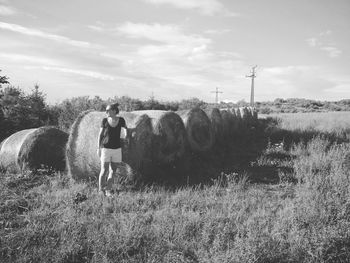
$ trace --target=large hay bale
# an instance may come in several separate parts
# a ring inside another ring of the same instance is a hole
[[[240,108],[234,108],[233,111],[235,111],[237,119],[242,120],[242,116],[241,113]]]
[[[100,171],[100,160],[97,154],[97,144],[98,136],[102,119],[106,117],[105,112],[87,111],[80,114],[72,126],[70,133],[66,151],[68,172],[71,177],[76,180],[96,180]],[[150,162],[151,156],[150,150],[152,133],[152,127],[150,118],[145,115],[138,115],[128,112],[120,112],[119,115],[125,119],[128,129],[128,135],[129,143],[123,143],[122,150],[122,159],[123,163],[119,166],[124,170],[121,174],[128,182],[139,179],[134,177],[143,173],[147,162]]]
[[[248,107],[248,109],[253,120],[257,120],[258,118],[258,112],[256,108],[254,107]]]
[[[234,108],[230,108],[232,109],[229,109],[229,111],[232,115],[233,119],[233,128],[232,126],[233,132],[237,132],[239,128],[240,121],[240,117],[238,117]]]
[[[170,111],[150,110],[145,110],[141,111],[133,111],[132,113],[139,115],[145,114],[151,118],[153,131],[151,153],[152,151],[152,160],[157,164],[168,164],[180,159],[185,155],[186,149],[187,140],[186,131],[184,124],[180,116],[175,113]]]
[[[218,108],[210,108],[210,109],[206,109],[204,110],[211,122],[212,128],[212,130],[214,134],[215,140],[215,144],[217,144],[218,145],[223,143],[224,142],[223,137],[224,132],[223,131],[223,122],[221,114]]]
[[[245,123],[248,123],[251,118],[251,116],[250,112],[247,107],[240,107],[239,109],[242,121]]]
[[[184,123],[187,133],[187,139],[189,143],[190,147],[193,152],[201,153],[209,151],[213,147],[215,139],[210,120],[204,111],[199,108],[194,108],[194,109],[179,111],[177,113],[182,119]]]
[[[53,127],[39,127],[41,128],[27,129],[14,133],[2,142],[0,152],[0,167],[8,171],[15,172],[19,172],[25,170],[34,170],[43,167],[47,167],[63,171],[65,168],[65,156],[64,151],[68,138],[68,134]]]
[[[232,135],[234,128],[234,118],[232,113],[231,112],[231,111],[223,109],[220,109],[220,112],[222,117],[223,123],[224,135],[227,139],[228,138]]]

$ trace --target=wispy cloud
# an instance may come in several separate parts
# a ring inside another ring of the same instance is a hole
[[[259,82],[264,84],[264,86],[269,87],[268,91],[271,92],[270,96],[279,96],[275,94],[281,94],[280,97],[303,97],[310,98],[315,97],[315,93],[319,96],[326,96],[328,90],[334,88],[337,84],[337,82],[325,73],[324,69],[315,66],[297,65],[298,66],[277,67],[265,68],[259,72]]]
[[[315,47],[319,44],[318,39],[313,37],[313,38],[306,39],[306,41],[310,47]]]
[[[33,66],[29,66],[25,68],[32,69],[41,69],[49,71],[53,71],[67,73],[79,75],[96,79],[105,80],[115,80],[115,77],[108,74],[104,74],[99,72],[84,70],[68,68],[63,67],[51,66],[43,66],[39,67]]]
[[[168,25],[170,24],[165,25],[156,23],[154,24],[150,24],[134,23],[128,22],[123,24],[117,28],[118,32],[132,38],[143,38],[147,39],[171,44],[180,43],[185,43],[195,45],[199,44],[199,45],[211,43],[211,39],[206,38],[196,35],[186,35],[180,27],[176,25]]]
[[[51,59],[41,57],[25,55],[21,54],[9,53],[0,53],[0,58],[5,59],[11,62],[29,63],[32,64],[52,65],[56,65],[59,64],[55,61]]]
[[[0,3],[0,15],[7,16],[11,16],[16,14],[19,12],[14,8],[9,6],[1,5]]]
[[[330,58],[334,58],[338,57],[342,54],[341,50],[337,48],[334,42],[330,40],[331,34],[332,36],[332,31],[330,30],[325,30],[327,31],[320,32],[317,37],[314,37],[306,39],[307,44],[311,47],[314,48],[318,48],[319,50],[327,52],[327,54]]]
[[[204,32],[204,33],[209,34],[215,35],[229,33],[233,30],[230,29],[209,29],[205,31]]]
[[[342,51],[335,47],[331,46],[321,46],[320,49],[327,52],[329,57],[334,58],[335,58],[341,55]]]
[[[238,14],[229,11],[224,7],[222,3],[217,0],[187,0],[183,1],[175,0],[142,0],[149,3],[158,5],[163,4],[167,4],[180,9],[193,9],[198,10],[201,14],[206,15],[213,15],[218,13],[222,13],[228,16],[237,16]]]
[[[0,22],[0,29],[7,30],[25,35],[33,36],[51,40],[61,43],[83,48],[89,48],[93,46],[89,42],[73,40],[64,36],[53,34],[47,33],[36,29],[24,27],[20,25],[2,22]]]

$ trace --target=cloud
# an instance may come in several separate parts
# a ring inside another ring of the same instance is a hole
[[[147,86],[152,86],[157,94],[164,97],[173,96],[178,96],[178,99],[195,94],[199,97],[211,100],[213,95],[209,92],[214,87],[219,85],[221,87],[230,86],[243,80],[234,77],[235,73],[245,76],[243,71],[250,69],[241,60],[241,55],[234,52],[223,52],[213,49],[213,40],[202,35],[185,33],[183,28],[179,26],[170,24],[147,24],[127,22],[116,27],[115,30],[118,35],[138,40],[129,45],[127,51],[119,52],[104,52],[101,56],[117,60],[122,62],[122,72],[126,73],[136,79],[147,81]],[[242,91],[237,89],[230,89],[226,95],[241,98]],[[176,93],[180,90],[182,90],[181,94]],[[153,84],[148,84],[151,79]],[[237,88],[242,84],[236,84]]]
[[[105,80],[115,80],[115,77],[110,75],[97,72],[93,71],[84,70],[74,69],[62,67],[51,66],[47,66],[35,67],[30,66],[25,68],[30,69],[41,69],[49,71],[54,71],[58,72],[69,73],[79,75],[96,79]]]
[[[146,2],[157,5],[166,4],[170,5],[176,8],[183,9],[194,9],[199,10],[200,13],[204,15],[210,15],[210,16],[218,13],[222,13],[228,16],[237,16],[238,14],[229,11],[224,7],[222,3],[217,0],[187,0],[183,1],[175,0],[143,0]]]
[[[306,40],[306,41],[310,47],[316,47],[319,43],[317,38],[310,38]]]
[[[19,12],[14,8],[9,6],[1,5],[0,6],[0,15],[7,16],[11,16],[16,14]]]
[[[307,44],[312,48],[316,48],[322,51],[325,51],[330,58],[335,58],[341,55],[342,51],[336,47],[335,43],[330,39],[332,32],[331,30],[325,30],[327,31],[320,32],[318,37],[314,37],[306,39]]]
[[[134,23],[128,22],[119,26],[117,29],[118,32],[132,38],[143,38],[155,41],[172,44],[177,43],[183,43],[195,45],[209,44],[212,40],[196,35],[185,35],[182,31],[180,27],[176,25],[164,25],[156,23],[154,24],[150,24]]]
[[[335,58],[341,55],[342,51],[335,47],[329,46],[323,46],[319,48],[321,49],[320,50],[326,51],[327,52],[329,57],[334,58]]]
[[[21,54],[9,53],[0,53],[0,58],[5,59],[9,60],[8,61],[24,63],[36,64],[51,65],[57,65],[57,62],[51,59],[43,58],[44,57],[30,56]]]
[[[229,29],[209,29],[203,32],[207,34],[217,35],[222,34],[229,33],[233,30]]]
[[[328,91],[336,86],[337,82],[326,74],[324,70],[318,67],[300,65],[302,66],[273,67],[262,69],[258,74],[257,82],[261,83],[266,89],[267,93],[276,97],[310,97],[308,98],[317,97],[325,97]]]
[[[90,43],[83,41],[72,40],[72,39],[62,36],[48,33],[35,29],[24,27],[20,25],[2,22],[0,22],[0,29],[7,30],[25,35],[33,36],[51,40],[61,43],[77,47],[84,48],[89,48],[93,46]]]

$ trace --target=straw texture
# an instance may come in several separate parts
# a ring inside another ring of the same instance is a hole
[[[152,145],[151,149],[152,155],[152,160],[157,164],[170,164],[183,157],[186,151],[187,139],[186,128],[185,130],[184,124],[180,116],[173,112],[169,111],[149,110],[144,111],[133,111],[132,113],[139,115],[145,114],[151,118],[153,135],[152,138]]]
[[[218,146],[224,142],[224,138],[223,137],[224,133],[223,126],[223,120],[219,109],[215,108],[210,108],[212,109],[206,109],[204,110],[211,122],[212,129],[214,136],[215,140],[214,143]]]
[[[67,165],[69,175],[76,180],[96,180],[100,170],[100,160],[97,154],[97,146],[98,136],[102,119],[106,117],[105,112],[87,111],[80,114],[72,126],[70,133],[66,151]],[[121,176],[125,176],[124,181],[130,182],[139,180],[138,176],[143,172],[144,164],[151,159],[149,149],[151,144],[152,130],[151,120],[146,115],[138,115],[128,112],[120,112],[119,115],[125,119],[128,130],[128,143],[123,143],[122,150],[122,159],[123,163],[120,164]]]
[[[230,110],[220,110],[223,122],[223,124],[224,136],[227,138],[231,136],[233,132],[234,128],[234,117]]]
[[[213,145],[214,145],[215,139],[212,126],[210,120],[204,111],[199,108],[195,108],[190,110],[178,111],[177,113],[182,119],[184,123],[187,133],[187,137],[190,147],[193,152],[201,153],[206,152],[212,149]]]
[[[65,160],[64,149],[68,138],[68,134],[53,127],[40,127],[42,128],[28,129],[20,131],[10,136],[3,141],[0,151],[0,165],[3,169],[14,172],[17,172],[25,170],[34,170],[43,167],[49,167],[58,170],[64,170],[65,166]]]

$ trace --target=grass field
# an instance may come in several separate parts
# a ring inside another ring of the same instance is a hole
[[[98,195],[96,183],[86,184],[75,183],[62,174],[51,174],[44,171],[19,175],[2,174],[0,185],[0,262],[302,262],[350,262],[350,113],[315,113],[311,114],[282,114],[261,119],[259,125],[233,137],[223,155],[210,158],[191,156],[193,178],[188,186],[146,186],[136,190],[123,191],[111,198]]]

